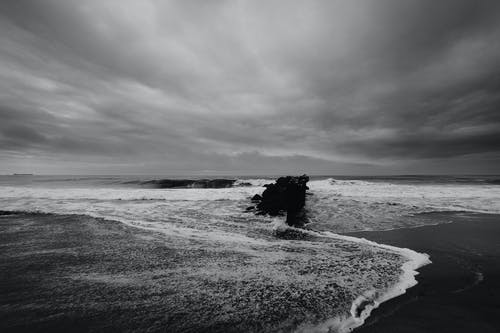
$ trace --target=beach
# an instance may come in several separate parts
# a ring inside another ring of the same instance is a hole
[[[275,247],[265,247],[271,262],[262,255],[222,248],[217,250],[196,246],[194,241],[186,247],[180,246],[179,241],[164,234],[128,226],[119,222],[77,215],[28,214],[0,215],[0,328],[1,332],[72,331],[104,331],[243,332],[310,331],[327,321],[339,329],[361,324],[359,319],[348,319],[350,306],[363,290],[386,289],[397,282],[398,271],[403,259],[396,253],[366,244],[337,239],[308,236],[308,240],[275,240]]]
[[[363,332],[395,333],[500,332],[500,185],[500,0],[268,1],[0,0],[0,332],[342,333]]]
[[[0,179],[0,330],[8,332],[33,331],[75,331],[270,332],[347,332],[355,328],[367,332],[426,332],[456,326],[464,331],[474,324],[486,325],[485,332],[497,330],[493,318],[498,317],[497,286],[492,283],[498,271],[498,219],[500,188],[491,183],[491,178],[408,177],[350,179],[318,176],[310,180],[305,210],[308,222],[305,229],[289,229],[283,216],[265,216],[248,210],[253,196],[263,192],[270,178],[197,179],[125,176],[7,176]],[[381,306],[372,312],[373,306],[381,302]]]
[[[364,326],[354,330],[361,333],[382,332],[500,332],[500,215],[492,214],[448,213],[434,213],[434,218],[440,220],[445,219],[452,223],[430,226],[383,231],[350,233],[351,236],[362,237],[381,243],[410,248],[416,251],[429,254],[433,263],[419,269],[418,285],[408,290],[406,294],[384,303],[372,313]]]
[[[269,322],[280,320],[292,311],[319,311],[322,301],[331,305],[340,300],[334,289],[314,292],[314,286],[304,291],[310,296],[304,297],[296,310],[288,308],[294,302],[281,286],[267,286],[263,298],[269,307],[246,307],[246,312],[223,307],[222,303],[232,304],[230,294],[216,305],[208,294],[215,286],[205,285],[206,294],[198,290],[180,293],[173,268],[180,266],[186,268],[186,279],[190,279],[189,270],[203,269],[198,262],[206,260],[213,261],[212,254],[196,251],[179,251],[169,245],[164,235],[127,226],[119,222],[72,215],[30,214],[13,214],[0,217],[1,245],[0,275],[1,287],[0,327],[4,332],[79,331],[161,331],[167,329],[174,331],[208,331],[215,332],[272,330]],[[441,221],[445,219],[452,223],[384,231],[348,233],[349,235],[399,247],[406,247],[430,255],[433,263],[419,269],[418,285],[407,290],[406,294],[387,301],[373,311],[362,327],[356,328],[355,332],[468,332],[472,331],[497,332],[500,328],[500,254],[500,214],[435,213],[433,218]],[[241,260],[237,265],[243,265],[246,259],[235,253],[226,253],[226,259],[230,262]],[[243,281],[231,287],[238,289],[246,288]],[[256,298],[263,290],[250,290]],[[238,302],[244,300],[239,293],[236,297]],[[332,299],[321,299],[329,293]],[[222,279],[218,288],[224,288]]]

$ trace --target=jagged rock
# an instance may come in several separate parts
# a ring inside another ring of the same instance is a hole
[[[304,211],[306,192],[308,188],[306,184],[309,180],[309,176],[304,175],[297,177],[288,176],[278,178],[275,183],[267,184],[263,186],[266,188],[262,194],[260,201],[257,205],[257,215],[268,214],[272,216],[275,216],[287,214],[286,223],[291,226],[302,226],[305,222],[305,216]]]
[[[262,200],[262,196],[258,194],[255,194],[251,199],[252,202],[257,202]]]

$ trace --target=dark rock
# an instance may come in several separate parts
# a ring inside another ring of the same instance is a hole
[[[268,214],[272,216],[282,215],[286,212],[287,216],[286,223],[291,226],[302,226],[306,221],[304,211],[306,191],[308,190],[307,183],[309,181],[309,177],[305,175],[297,177],[288,176],[278,178],[275,183],[264,185],[265,189],[257,206],[258,214]]]
[[[255,194],[251,199],[252,202],[257,202],[262,200],[262,196],[258,194]]]

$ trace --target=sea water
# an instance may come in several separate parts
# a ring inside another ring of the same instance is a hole
[[[309,230],[302,232],[308,237],[298,240],[285,240],[274,237],[276,228],[286,228],[283,217],[272,218],[247,212],[246,208],[252,205],[250,198],[264,190],[263,185],[272,181],[272,177],[237,177],[231,186],[224,182],[222,188],[200,188],[206,184],[195,179],[179,188],[159,188],[157,180],[167,177],[107,176],[0,176],[0,210],[57,214],[77,214],[118,221],[134,227],[150,230],[162,234],[173,248],[186,250],[199,249],[213,254],[213,269],[206,267],[200,272],[193,272],[195,280],[200,278],[230,283],[245,281],[257,294],[270,285],[279,287],[283,290],[292,288],[300,294],[317,295],[310,299],[312,306],[306,310],[297,305],[297,311],[281,322],[270,316],[265,328],[269,330],[328,331],[344,332],[362,324],[372,309],[382,302],[401,293],[416,283],[416,269],[429,262],[428,256],[406,249],[402,249],[338,234],[344,232],[364,230],[384,230],[403,227],[415,227],[432,223],[444,223],[448,221],[429,218],[428,214],[437,211],[459,211],[500,213],[500,188],[496,177],[313,177],[308,184],[310,188],[306,206]],[[264,308],[284,295],[275,292],[250,302],[248,306]],[[246,257],[244,265],[237,262],[227,265],[218,253],[232,251]],[[281,301],[289,306],[300,303],[301,296]],[[196,283],[185,288],[196,293]],[[182,282],[180,271],[177,277]]]

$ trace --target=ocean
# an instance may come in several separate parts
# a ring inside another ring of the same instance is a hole
[[[435,212],[451,212],[500,213],[500,176],[378,176],[374,177],[318,176],[311,177],[306,205],[309,222],[300,239],[279,239],[273,234],[277,229],[286,228],[283,217],[258,216],[246,210],[253,195],[262,193],[264,184],[272,182],[275,177],[248,177],[82,176],[43,176],[15,175],[0,177],[0,210],[40,214],[87,216],[103,221],[116,221],[132,227],[160,234],[169,247],[178,251],[201,251],[203,256],[181,262],[169,273],[174,293],[185,301],[172,304],[188,311],[213,311],[213,305],[226,306],[223,317],[213,316],[213,325],[239,317],[255,317],[259,324],[255,331],[323,331],[346,332],[360,325],[380,303],[399,295],[415,284],[416,269],[431,262],[426,254],[407,249],[377,243],[344,234],[362,231],[380,231],[448,223],[447,215]],[[205,307],[191,304],[202,294],[211,301]],[[275,307],[286,306],[284,318]]]

